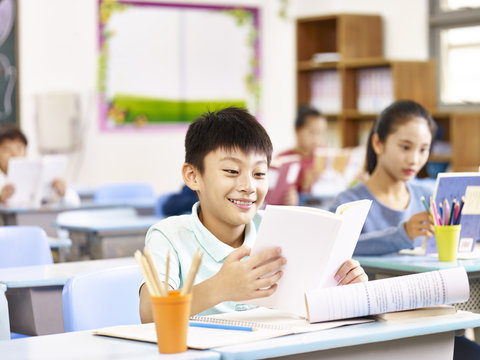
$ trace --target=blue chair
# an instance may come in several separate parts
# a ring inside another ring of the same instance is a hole
[[[88,272],[76,275],[68,280],[64,286],[62,295],[64,326],[66,332],[85,330],[118,325],[140,324],[139,307],[139,288],[142,277],[140,267],[136,265],[127,265]]]
[[[46,233],[42,228],[35,226],[4,226],[0,228],[0,268],[26,266],[53,264],[53,259]]]
[[[104,203],[123,204],[127,204],[130,202],[142,201],[155,199],[155,192],[151,184],[144,182],[121,182],[117,183],[113,183],[100,185],[95,191],[93,197],[95,203],[106,204]]]
[[[53,260],[49,242],[46,233],[42,228],[35,226],[2,226],[0,229],[0,268],[27,266],[43,265],[52,264]],[[13,339],[29,336],[16,333],[10,333],[10,338]],[[0,323],[4,324],[2,327],[9,323],[8,319],[0,319]],[[0,295],[3,296],[2,291]]]
[[[174,193],[166,193],[159,195],[155,204],[154,213],[157,216],[161,217],[165,217],[166,216],[163,210],[163,206],[165,203]]]

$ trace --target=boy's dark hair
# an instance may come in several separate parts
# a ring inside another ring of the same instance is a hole
[[[190,124],[185,139],[185,162],[194,165],[202,174],[204,169],[203,162],[206,155],[211,151],[221,148],[228,150],[233,149],[238,149],[247,152],[255,151],[266,155],[268,166],[271,160],[273,149],[271,141],[266,131],[260,123],[246,110],[242,108],[233,107],[229,107],[222,110],[204,113]]]
[[[381,142],[384,143],[388,135],[394,132],[401,125],[411,120],[413,116],[421,117],[426,121],[432,136],[432,144],[437,130],[437,125],[425,108],[416,102],[409,100],[398,100],[390,105],[381,112],[374,125],[369,135],[367,146],[367,169],[369,174],[372,174],[377,164],[377,156],[372,145],[372,137],[374,133],[377,133]]]
[[[6,123],[7,124],[0,124],[0,143],[8,139],[11,140],[18,140],[24,143],[25,146],[27,146],[28,142],[26,137],[20,129],[16,126],[15,125]]]
[[[307,118],[311,116],[318,117],[322,116],[321,112],[315,108],[307,105],[302,105],[298,110],[296,119],[295,120],[295,129],[297,130],[301,128],[306,124]]]

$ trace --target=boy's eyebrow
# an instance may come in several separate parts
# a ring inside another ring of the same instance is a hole
[[[242,163],[242,160],[238,158],[231,156],[227,156],[222,158],[221,157],[220,161],[233,161],[238,163]],[[258,161],[257,160],[256,164],[263,163],[267,164],[267,160],[265,159],[263,159]]]

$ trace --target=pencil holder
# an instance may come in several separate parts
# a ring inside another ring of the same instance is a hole
[[[190,312],[192,294],[180,295],[180,291],[170,291],[168,296],[151,297],[154,318],[157,337],[158,348],[160,353],[177,353],[187,351],[187,334]]]
[[[439,261],[443,261],[450,262],[457,260],[457,255],[458,247],[461,225],[445,225],[441,226],[435,226],[435,231],[436,239],[438,254]]]

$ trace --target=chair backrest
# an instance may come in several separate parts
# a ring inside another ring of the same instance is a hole
[[[0,268],[25,266],[44,265],[53,263],[52,255],[46,233],[42,228],[35,226],[0,226]]]
[[[150,183],[142,182],[120,182],[118,183],[113,183],[100,185],[95,191],[93,198],[95,203],[118,203],[127,202],[130,200],[136,200],[155,199],[155,192],[152,185]]]
[[[161,217],[165,217],[165,214],[163,210],[163,206],[165,203],[174,193],[168,192],[170,193],[165,193],[158,196],[155,204],[154,213],[157,216]]]
[[[85,330],[117,325],[140,324],[139,309],[139,288],[142,277],[139,265],[127,265],[88,272],[76,275],[69,279],[64,286],[62,294],[64,326],[65,332]]]

